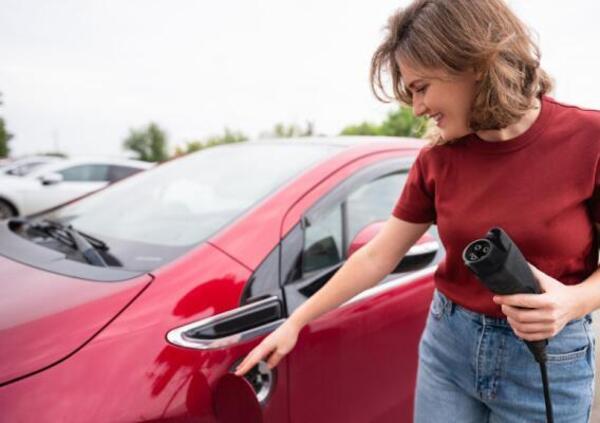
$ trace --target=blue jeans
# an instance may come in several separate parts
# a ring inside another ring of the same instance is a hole
[[[466,309],[452,302],[439,291],[435,290],[426,325],[419,347],[419,361],[416,390],[414,423],[446,422],[469,423],[485,423],[546,422],[543,388],[539,366],[522,340],[517,337],[505,319],[489,317]],[[589,421],[594,394],[594,352],[595,344],[591,324],[591,315],[569,322],[562,331],[550,340],[547,349],[548,360],[547,368],[555,423],[575,422],[580,423]]]

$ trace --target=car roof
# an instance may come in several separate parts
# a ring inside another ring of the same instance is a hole
[[[252,143],[294,144],[300,143],[310,145],[321,145],[338,146],[341,148],[369,147],[373,146],[388,145],[403,148],[418,148],[422,145],[424,145],[426,141],[422,139],[407,137],[381,136],[345,136],[316,136],[285,138],[276,138],[254,139],[247,142]]]
[[[219,144],[210,148],[251,148],[258,145],[271,145],[280,147],[304,145],[310,148],[332,147],[340,149],[338,153],[332,153],[326,161],[343,155],[350,160],[353,158],[377,152],[392,150],[406,150],[414,153],[427,144],[426,140],[417,138],[405,137],[379,136],[359,136],[342,135],[338,136],[309,136],[305,137],[267,138],[259,138],[251,139],[240,142]],[[159,164],[162,164],[183,158],[189,154],[172,157]],[[203,149],[202,150],[190,153],[191,155],[200,153],[207,150]]]
[[[297,145],[300,143],[304,145],[325,146],[331,146],[338,147],[342,150],[363,150],[367,151],[371,150],[375,151],[388,148],[417,150],[427,144],[426,140],[417,138],[357,135],[341,135],[339,136],[324,136],[308,137],[286,138],[271,138],[250,140],[247,145],[258,144]]]

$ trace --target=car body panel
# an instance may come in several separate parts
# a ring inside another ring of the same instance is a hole
[[[425,321],[427,309],[433,293],[432,271],[368,298],[356,301],[333,310],[310,322],[302,331],[296,346],[288,355],[288,368],[290,383],[290,423],[312,422],[316,423],[339,422],[412,422],[412,403],[418,357],[418,344]]]
[[[85,281],[42,271],[0,256],[0,266],[4,283],[0,284],[0,300],[3,304],[0,308],[0,384],[28,375],[58,362],[74,352],[92,338],[134,298],[151,282],[152,278],[146,275],[127,281],[116,283],[108,283]]]
[[[34,421],[41,422],[70,421],[103,422],[164,421],[192,421],[215,422],[210,394],[220,375],[228,371],[232,359],[246,353],[253,343],[230,349],[218,349],[202,351],[176,347],[166,341],[166,333],[174,327],[236,307],[240,293],[251,272],[226,254],[205,243],[192,253],[154,273],[155,281],[135,301],[95,338],[67,360],[53,367],[0,389],[0,410],[5,421]],[[287,399],[285,374],[281,387],[265,414],[269,416],[269,421],[285,421]],[[44,410],[43,419],[39,417],[39,410]]]

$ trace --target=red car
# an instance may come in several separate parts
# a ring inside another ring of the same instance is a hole
[[[433,291],[433,272],[443,253],[434,231],[424,235],[394,272],[373,287],[305,326],[293,351],[270,371],[263,361],[245,376],[253,389],[235,392],[216,388],[255,345],[329,280],[351,253],[371,239],[390,214],[423,140],[391,138],[342,137],[244,142],[210,148],[168,162],[71,203],[37,215],[0,221],[0,422],[219,422],[236,413],[248,416],[248,421],[296,423],[341,422],[411,422],[418,345]],[[259,410],[259,417],[245,413],[247,409]]]

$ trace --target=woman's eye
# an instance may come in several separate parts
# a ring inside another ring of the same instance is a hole
[[[427,88],[426,84],[425,86],[423,86],[415,90],[415,92],[420,93],[424,93]]]

